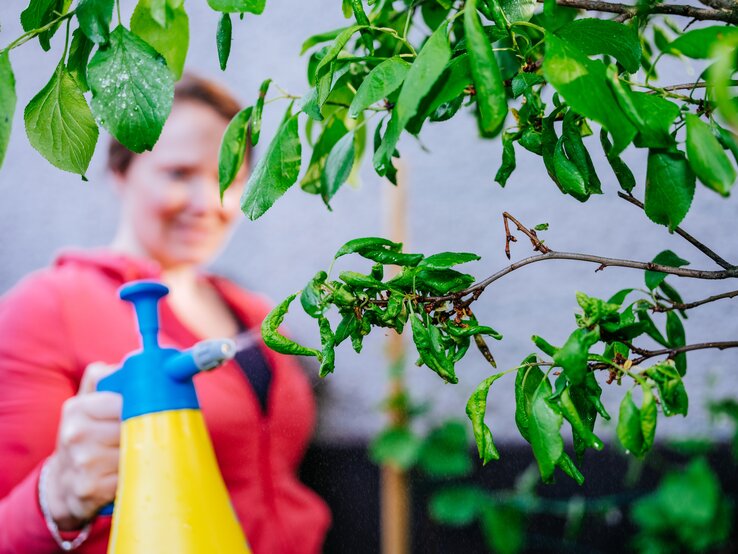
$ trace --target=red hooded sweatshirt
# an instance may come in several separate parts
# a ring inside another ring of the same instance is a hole
[[[160,271],[156,263],[104,251],[66,253],[51,267],[27,277],[0,300],[0,554],[45,554],[59,551],[43,520],[36,494],[41,463],[54,451],[62,403],[77,392],[83,371],[90,362],[100,361],[118,365],[129,352],[139,349],[139,338],[132,306],[118,299],[117,290],[126,281],[158,278]],[[197,392],[223,476],[246,536],[255,554],[311,554],[319,552],[331,518],[325,502],[298,481],[296,474],[316,420],[314,402],[309,382],[292,359],[275,353],[262,345],[263,352],[273,371],[266,414],[262,411],[257,398],[241,369],[233,362],[195,378]],[[207,276],[245,327],[258,329],[269,308],[264,301],[223,278]],[[160,305],[160,344],[185,349],[200,339],[177,319],[165,300]],[[76,551],[82,554],[103,554],[107,547],[111,518],[102,516],[95,519],[89,539]]]

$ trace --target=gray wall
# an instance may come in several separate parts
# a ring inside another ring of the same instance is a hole
[[[424,150],[416,141],[406,138],[400,144],[409,198],[410,248],[427,253],[448,250],[475,251],[484,258],[468,268],[481,279],[506,265],[501,212],[507,210],[529,225],[548,221],[547,243],[556,249],[646,260],[667,247],[693,262],[694,267],[713,268],[713,264],[688,244],[647,220],[638,210],[616,197],[617,183],[602,158],[597,160],[606,195],[592,198],[585,209],[569,197],[562,196],[548,178],[540,159],[518,151],[518,169],[504,191],[492,179],[500,160],[500,142],[478,140],[474,122],[468,114],[446,123],[429,125],[422,136]],[[19,107],[5,164],[0,173],[0,293],[27,273],[48,263],[59,249],[68,246],[103,246],[112,236],[116,218],[116,202],[103,170],[105,136],[101,140],[86,181],[53,168],[30,147],[23,131],[22,108],[48,80],[61,53],[59,34],[52,53],[43,53],[35,41],[13,51],[10,59],[17,71]],[[214,265],[214,269],[277,300],[300,288],[318,269],[325,269],[338,246],[352,237],[383,234],[383,196],[389,187],[365,165],[362,187],[340,191],[329,214],[317,198],[292,189],[258,222],[243,221],[228,248]],[[265,15],[234,22],[234,44],[228,71],[218,72],[214,41],[217,16],[201,2],[189,2],[192,35],[187,68],[225,81],[245,103],[253,103],[260,81],[268,76],[296,95],[306,91],[305,58],[298,57],[301,41],[311,34],[344,25],[336,0],[302,2],[270,0]],[[595,266],[562,261],[529,266],[495,283],[478,302],[477,315],[506,335],[501,343],[493,345],[500,369],[512,367],[534,350],[529,337],[535,332],[558,344],[574,329],[575,290],[605,297],[623,287],[642,286],[641,272],[612,268],[595,274]],[[376,330],[359,357],[347,345],[339,348],[336,373],[318,385],[323,397],[318,435],[322,441],[362,441],[382,427],[385,419],[378,408],[386,388],[385,336]],[[729,351],[690,353],[690,371],[686,379],[691,397],[690,418],[660,419],[660,434],[698,434],[708,429],[709,419],[703,407],[706,398],[738,394],[736,352]],[[407,371],[413,395],[432,406],[428,421],[450,416],[463,419],[465,402],[474,387],[493,371],[475,351],[459,367],[460,384],[444,385],[429,369],[412,366]],[[738,214],[735,198],[724,200],[699,185],[693,208],[682,225],[730,260],[738,260],[738,246],[731,227]],[[693,311],[687,325],[689,342],[738,337],[738,301],[726,301]],[[496,438],[520,440],[513,421],[512,375],[493,385],[487,415]],[[0,5],[0,43],[6,44],[21,33],[17,17],[25,2],[15,1]],[[731,284],[673,280],[688,301],[731,289]],[[287,321],[295,336],[306,342],[317,342],[316,332],[308,318],[296,312]],[[262,141],[268,141],[287,106],[281,102],[267,105]],[[627,152],[640,182],[636,192],[642,198],[645,166],[641,153]],[[625,392],[605,385],[607,407],[617,415],[617,400]],[[513,257],[519,259],[531,253],[523,240],[513,246]],[[682,67],[673,70],[673,80],[685,81]],[[125,2],[129,15],[134,2]]]

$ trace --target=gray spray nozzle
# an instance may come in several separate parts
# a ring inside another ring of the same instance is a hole
[[[199,342],[190,349],[191,354],[197,367],[201,371],[208,371],[216,368],[226,362],[234,358],[236,351],[235,341],[229,339],[212,339]]]

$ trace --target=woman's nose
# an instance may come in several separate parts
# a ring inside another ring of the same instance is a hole
[[[199,176],[193,179],[190,195],[189,202],[191,210],[197,214],[201,214],[218,209],[220,204],[219,195],[219,190],[217,180],[204,176]]]

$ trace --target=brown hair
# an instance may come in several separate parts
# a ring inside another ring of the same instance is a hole
[[[229,121],[241,110],[241,105],[226,88],[212,81],[186,72],[175,85],[174,96],[174,102],[185,101],[198,102],[213,109],[217,113]],[[127,171],[135,154],[112,137],[108,149],[107,167],[114,173],[124,175]],[[247,148],[244,161],[248,162],[250,155],[250,144],[247,143]]]

